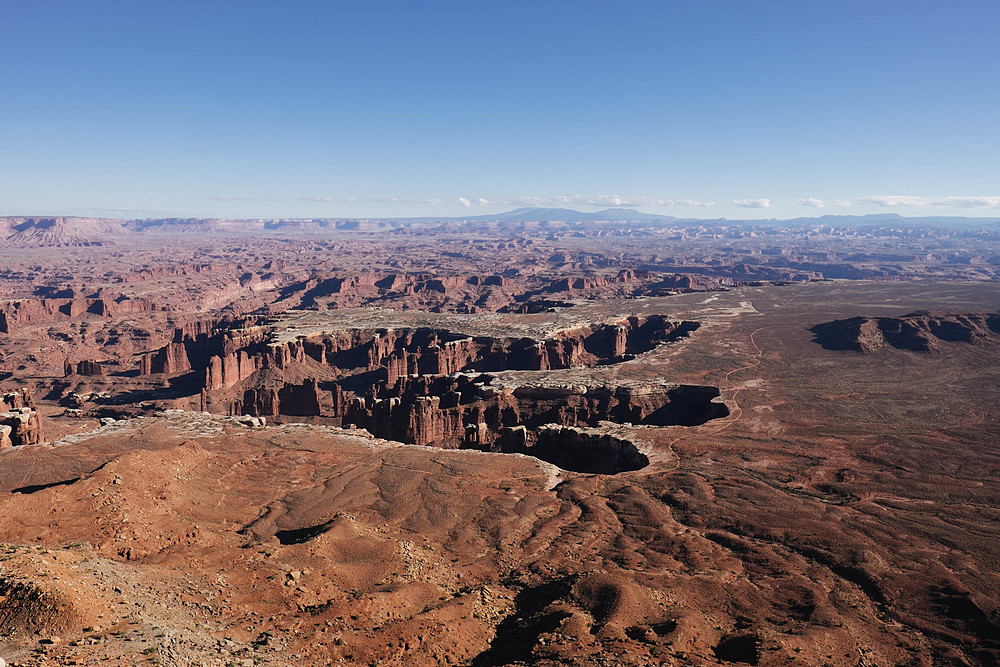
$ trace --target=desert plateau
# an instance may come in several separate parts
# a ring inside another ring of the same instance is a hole
[[[15,665],[323,665],[974,665],[1000,660],[998,385],[1000,378],[1000,238],[994,229],[941,233],[905,219],[866,225],[533,221],[516,222],[288,221],[4,219],[8,241],[0,252],[0,438],[0,656]],[[874,239],[891,239],[879,257],[858,255]],[[974,256],[959,248],[970,234],[980,239]]]

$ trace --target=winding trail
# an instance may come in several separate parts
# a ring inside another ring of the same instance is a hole
[[[770,325],[757,328],[749,334],[749,341],[755,352],[750,363],[727,372],[724,381],[729,382],[732,375],[746,370],[755,369],[760,366],[763,352],[756,343],[755,336],[763,330],[775,327]],[[737,400],[738,395],[746,387],[740,386],[735,389],[730,399],[735,407],[728,420],[720,424],[718,428],[706,434],[715,435],[727,429],[738,421],[743,416],[743,410]],[[692,433],[686,433],[669,442],[667,446],[668,451],[674,460],[674,465],[665,472],[670,473],[676,471],[680,465],[680,458],[673,449],[674,444],[687,438],[691,437]]]

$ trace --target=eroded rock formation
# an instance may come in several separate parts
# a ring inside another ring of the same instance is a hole
[[[321,414],[321,395],[316,379],[305,379],[301,384],[284,384],[280,387],[266,386],[249,387],[244,391],[242,400],[235,401],[231,411],[235,415],[265,416],[287,415],[296,416],[315,416]]]
[[[141,358],[141,374],[193,372],[199,380],[202,408],[234,415],[322,417],[337,424],[358,426],[379,437],[419,445],[527,453],[530,447],[539,457],[563,461],[560,446],[572,439],[570,431],[541,432],[542,427],[593,427],[603,421],[651,425],[694,425],[729,414],[716,387],[642,383],[619,386],[563,384],[541,381],[495,383],[493,374],[508,371],[548,371],[622,362],[695,331],[699,323],[655,315],[629,317],[616,322],[574,326],[543,337],[500,338],[422,327],[359,329],[272,340],[272,329],[259,318],[193,324],[177,329],[170,344]],[[575,435],[582,451],[602,450],[601,463],[579,463],[577,467],[620,471],[637,467],[640,458],[625,444]]]
[[[66,360],[64,367],[66,377],[74,375],[89,377],[102,377],[105,375],[103,367],[100,362],[88,360],[82,360],[75,364]]]
[[[409,443],[453,448],[464,447],[496,451],[512,451],[509,440],[504,440],[505,429],[523,427],[534,430],[549,424],[565,426],[595,426],[602,421],[655,425],[694,425],[729,414],[726,406],[713,400],[719,396],[718,388],[684,385],[649,387],[605,387],[530,385],[513,388],[495,387],[489,375],[458,375],[451,376],[399,377],[394,384],[375,387],[364,397],[354,398],[342,415],[343,422],[361,426],[377,436]]]
[[[298,386],[308,377],[315,380],[367,372],[376,372],[369,384],[376,380],[391,388],[398,378],[413,376],[434,376],[465,372],[490,372],[510,370],[541,371],[618,362],[662,344],[688,335],[699,327],[698,322],[674,322],[661,315],[630,317],[616,323],[585,326],[561,331],[546,339],[471,336],[428,328],[360,329],[300,338],[282,343],[268,343],[270,332],[259,318],[197,324],[175,330],[174,340],[161,349],[143,355],[140,360],[140,374],[176,373],[194,370],[204,376],[200,387],[210,394],[237,387],[265,369],[294,370],[301,376],[289,384]],[[283,389],[281,383],[271,377],[265,391],[256,386],[243,396],[239,410],[254,415],[252,405],[268,405],[264,414],[279,414],[270,410],[274,403],[266,393]],[[298,404],[298,399],[290,398],[287,405]]]
[[[9,392],[0,395],[0,447],[40,444],[43,440],[41,419],[30,393],[25,390]]]
[[[157,350],[143,354],[139,360],[139,374],[144,375],[164,373],[171,374],[196,370],[204,375],[204,387],[217,390],[229,386],[249,376],[256,369],[262,367],[262,361],[253,368],[240,368],[251,355],[260,356],[268,333],[256,327],[260,322],[260,318],[245,318],[237,320],[201,320],[188,323],[175,329],[172,340],[165,346]]]

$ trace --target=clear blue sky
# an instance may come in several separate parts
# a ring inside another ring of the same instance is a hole
[[[173,215],[246,217],[472,215],[536,204],[591,210],[616,203],[683,217],[783,217],[839,213],[1000,215],[1000,2],[896,0],[694,1],[605,2],[521,0],[185,2],[0,0],[0,214]]]

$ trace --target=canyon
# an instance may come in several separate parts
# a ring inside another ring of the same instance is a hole
[[[26,666],[79,664],[684,665],[987,665],[1000,660],[1000,586],[994,557],[1000,506],[997,459],[1000,293],[993,279],[1000,247],[991,228],[941,228],[905,221],[779,223],[726,221],[531,221],[463,221],[2,219],[0,303],[0,658]]]

